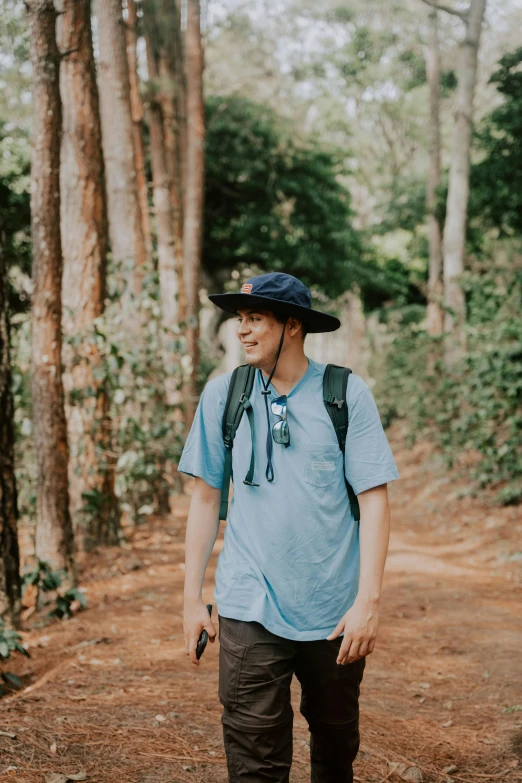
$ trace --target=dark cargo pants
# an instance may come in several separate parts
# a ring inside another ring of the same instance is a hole
[[[342,639],[296,642],[274,635],[257,622],[246,622],[219,617],[220,656],[219,669],[219,697],[224,709],[222,720],[229,779],[229,783],[288,783],[292,757],[293,712],[290,701],[290,685],[294,672],[300,682],[302,691],[300,710],[310,726],[311,783],[353,783],[352,763],[359,749],[358,708],[359,689],[365,663],[364,658],[352,664],[338,665],[336,659]]]

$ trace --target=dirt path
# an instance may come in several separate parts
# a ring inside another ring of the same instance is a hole
[[[370,783],[401,780],[398,774],[407,764],[421,770],[424,781],[442,782],[522,781],[522,657],[521,578],[522,522],[520,509],[497,509],[469,496],[464,479],[448,475],[438,457],[425,444],[412,450],[401,446],[396,432],[396,451],[402,480],[391,488],[394,530],[388,563],[379,642],[368,662],[362,691],[362,749],[357,762],[357,779]],[[126,548],[105,550],[89,556],[83,572],[90,608],[69,621],[33,629],[24,636],[33,656],[8,667],[23,676],[27,689],[0,702],[0,731],[17,734],[15,739],[0,734],[0,780],[45,781],[44,773],[86,771],[93,781],[117,783],[174,783],[181,781],[224,783],[227,778],[221,741],[220,706],[217,697],[217,644],[208,648],[199,671],[184,656],[182,632],[183,534],[188,498],[180,498],[172,517],[135,529]],[[297,709],[298,691],[296,687],[293,783],[309,781],[307,728]],[[211,573],[203,597],[212,601]],[[218,540],[212,564],[221,545]]]

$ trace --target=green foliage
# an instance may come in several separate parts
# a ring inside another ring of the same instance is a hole
[[[522,265],[509,264],[491,269],[479,267],[466,275],[464,282],[468,303],[467,350],[459,364],[450,371],[444,366],[441,339],[429,338],[422,323],[404,323],[397,317],[395,340],[388,346],[378,390],[383,418],[387,424],[395,417],[407,418],[412,439],[422,436],[433,437],[443,448],[450,466],[464,454],[473,456],[471,475],[480,486],[495,485],[501,489],[497,499],[504,504],[522,501],[522,321],[519,316],[522,309]]]
[[[66,617],[70,617],[74,614],[71,609],[71,605],[74,601],[78,601],[82,608],[86,608],[87,604],[85,596],[80,589],[71,587],[62,594],[57,595],[55,608],[48,615],[60,619]]]
[[[442,96],[446,97],[448,95],[456,89],[458,82],[456,73],[454,69],[444,70],[441,71],[440,82]]]
[[[21,635],[14,630],[5,627],[4,621],[0,617],[0,664],[11,657],[11,652],[17,652],[29,658],[30,654],[25,648],[21,642]],[[10,672],[0,672],[1,680],[5,685],[0,684],[0,696],[5,695],[5,690],[4,685],[10,689],[19,690],[22,686],[22,682],[18,676]]]
[[[180,390],[182,380],[182,370],[179,362],[173,367],[165,368],[163,356],[166,344],[180,358],[187,352],[182,334],[183,323],[167,335],[162,327],[159,297],[159,281],[157,273],[145,276],[140,304],[140,328],[129,329],[129,313],[123,309],[116,288],[110,290],[112,301],[102,318],[96,320],[97,345],[104,358],[104,369],[111,399],[111,419],[113,426],[113,448],[116,455],[116,492],[122,509],[131,513],[136,522],[141,520],[158,508],[158,498],[168,493],[173,469],[181,453],[184,435],[182,403],[168,405],[164,396],[168,376]],[[89,498],[91,506],[95,498]]]
[[[29,139],[25,133],[9,133],[5,124],[0,123],[0,202],[2,209],[0,228],[2,235],[2,248],[9,273],[8,277],[9,287],[8,291],[10,311],[15,313],[29,309],[29,295],[23,279],[30,275],[31,263],[30,227],[29,156]],[[13,280],[19,280],[19,285],[13,285]]]
[[[21,635],[12,629],[6,628],[4,621],[0,617],[0,661],[9,658],[12,652],[19,652],[25,656],[30,658],[30,654],[21,643]]]
[[[55,593],[55,607],[48,613],[48,617],[56,617],[60,619],[64,617],[71,617],[73,613],[71,607],[72,602],[77,600],[82,608],[86,608],[87,604],[86,598],[83,592],[74,586],[64,588],[64,581],[71,581],[68,573],[62,569],[52,570],[50,564],[37,558],[36,566],[25,568],[22,578],[22,596],[26,593],[29,586],[36,586],[39,596],[43,593]]]
[[[407,92],[426,83],[426,67],[425,58],[420,51],[413,49],[407,49],[398,55],[398,61],[403,67],[405,72],[404,79],[404,87]]]
[[[207,135],[204,250],[203,261],[209,274],[214,277],[222,271],[221,278],[225,280],[231,270],[247,267],[267,271],[284,271],[294,274],[311,287],[317,287],[333,299],[366,275],[359,235],[353,227],[349,193],[338,180],[344,168],[339,157],[315,143],[298,143],[290,126],[268,108],[239,97],[228,98],[212,98],[207,101]]]
[[[29,65],[29,35],[27,27],[27,15],[24,0],[3,0],[0,4],[0,51],[2,55],[0,62],[0,125],[4,122],[9,124],[11,128],[25,124],[27,131],[31,108],[30,92],[31,82],[31,71]]]
[[[176,332],[164,335],[160,314],[158,280],[156,273],[145,277],[141,304],[142,321],[138,329],[129,329],[130,316],[121,303],[114,273],[109,271],[109,303],[104,315],[96,320],[88,333],[77,334],[71,344],[73,349],[78,342],[92,343],[101,360],[94,370],[96,386],[71,395],[67,403],[76,406],[91,405],[101,385],[105,383],[111,402],[112,441],[110,456],[100,460],[100,470],[106,469],[108,458],[114,461],[116,469],[116,494],[120,502],[120,508],[130,513],[135,521],[140,521],[158,508],[158,499],[168,492],[176,464],[181,453],[184,435],[181,405],[166,405],[165,398],[166,373],[162,352],[165,339],[182,356],[187,352],[181,335],[182,323]],[[13,385],[15,408],[16,446],[16,469],[19,493],[20,516],[31,525],[36,513],[34,446],[31,418],[30,359],[30,327],[28,314],[16,315],[17,327],[13,332]],[[108,498],[102,493],[93,489],[83,494],[83,513],[87,519],[95,518]],[[181,369],[179,365],[168,370],[179,387],[181,380]]]
[[[501,235],[522,235],[522,46],[515,51],[501,58],[498,69],[491,77],[490,82],[496,85],[498,91],[504,98],[503,103],[492,111],[485,119],[477,134],[477,145],[484,155],[483,160],[472,167],[471,184],[470,216],[477,222],[484,222],[498,229]]]
[[[52,570],[51,566],[46,561],[37,560],[36,566],[26,568],[22,576],[22,595],[25,595],[27,588],[31,585],[37,586],[40,591],[49,592],[57,590],[61,585],[63,580],[68,577],[67,572],[62,569]]]
[[[380,318],[386,322],[392,310],[414,307],[427,304],[425,294],[428,271],[428,249],[425,225],[426,211],[426,185],[423,177],[399,174],[385,191],[383,202],[376,207],[381,216],[377,225],[372,227],[368,241],[373,247],[373,262],[371,280],[361,284],[361,291],[366,311],[379,311]]]
[[[386,193],[386,198],[379,207],[379,212],[383,215],[376,229],[376,233],[382,234],[400,228],[411,232],[415,231],[418,226],[424,223],[426,216],[426,181],[424,176],[406,174],[395,177],[389,189]]]

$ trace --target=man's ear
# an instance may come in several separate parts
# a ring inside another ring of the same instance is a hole
[[[287,323],[291,334],[293,335],[297,333],[301,324],[301,321],[296,318],[292,317],[289,317]]]

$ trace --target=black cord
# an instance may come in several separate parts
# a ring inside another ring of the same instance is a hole
[[[271,372],[266,385],[265,384],[262,372],[259,370],[262,386],[263,384],[263,389],[261,393],[264,395],[267,420],[267,437],[266,441],[267,465],[265,474],[268,481],[271,482],[274,480],[274,474],[272,462],[273,446],[268,405],[268,395],[272,393],[268,388],[274,375],[284,340],[286,326],[288,318],[287,317],[284,324],[281,336],[275,364]]]

